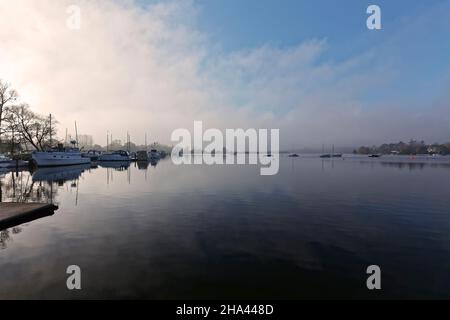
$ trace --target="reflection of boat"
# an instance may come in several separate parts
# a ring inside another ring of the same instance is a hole
[[[167,156],[167,152],[163,150],[162,150],[158,153],[160,154],[160,158],[163,159]]]
[[[119,169],[127,169],[130,165],[130,161],[102,161],[99,163],[100,167],[106,168]]]
[[[65,148],[59,143],[58,148],[47,151],[36,151],[32,153],[33,162],[34,161],[38,167],[64,166],[71,165],[88,164],[91,162],[90,158],[85,158],[81,156],[81,151],[77,148]],[[73,141],[70,143],[74,144],[77,143]]]
[[[108,153],[101,154],[98,160],[103,162],[104,161],[130,161],[130,157],[128,152],[121,150],[117,151],[115,151]]]
[[[78,165],[63,167],[56,167],[38,168],[32,175],[33,181],[56,181],[61,182],[74,180],[78,179],[85,170],[90,169],[90,164],[85,165]]]
[[[136,164],[137,162],[137,166],[139,170],[144,170],[148,169],[149,163],[148,161],[137,161]]]
[[[161,157],[160,155],[156,149],[151,149],[151,151],[149,153],[149,159],[152,160],[156,160],[156,161],[160,159]]]
[[[160,160],[152,159],[150,161],[151,166],[156,167],[159,161]]]
[[[0,168],[8,168],[23,167],[28,165],[28,163],[27,161],[17,160],[13,160],[10,158],[0,154]]]

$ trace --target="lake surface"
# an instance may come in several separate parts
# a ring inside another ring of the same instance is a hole
[[[279,299],[314,298],[450,298],[450,157],[386,157],[371,159],[361,156],[346,156],[342,159],[323,160],[313,155],[291,158],[280,154],[280,172],[274,176],[261,176],[258,165],[194,165],[176,166],[168,159],[160,161],[156,166],[113,164],[99,164],[96,168],[82,167],[39,169],[35,172],[0,172],[2,201],[52,201],[60,207],[53,215],[1,231],[0,240],[0,298],[144,298],[148,299],[189,298],[270,298]],[[382,291],[369,291],[366,287],[366,267],[379,264],[382,274]],[[66,287],[66,268],[70,265],[80,265],[82,276],[82,290],[69,291]]]

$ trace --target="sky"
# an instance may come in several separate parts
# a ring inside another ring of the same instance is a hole
[[[11,83],[19,92],[22,101],[29,103],[34,111],[44,114],[52,113],[58,120],[61,138],[67,129],[72,132],[76,120],[80,133],[93,135],[96,143],[106,144],[106,131],[112,132],[114,138],[125,140],[128,130],[134,142],[143,143],[146,132],[150,140],[169,144],[172,131],[178,128],[193,129],[193,120],[202,120],[205,128],[280,128],[281,148],[320,147],[324,144],[346,147],[414,139],[435,142],[450,141],[450,0],[345,1],[323,0],[171,0],[167,1],[145,0],[60,0],[0,0],[0,12],[7,12],[0,21],[0,79]],[[371,3],[381,7],[382,30],[369,30],[366,26],[367,8]],[[66,10],[71,4],[80,7],[80,30],[67,28],[66,22],[71,13]]]

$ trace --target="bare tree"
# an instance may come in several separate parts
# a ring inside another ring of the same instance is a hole
[[[12,89],[8,83],[4,82],[0,79],[0,147],[2,142],[2,134],[4,134],[6,130],[5,126],[5,122],[9,116],[10,109],[15,101],[17,100],[18,96],[17,92],[13,89]]]
[[[56,136],[56,128],[54,124],[58,122],[53,119],[50,123],[50,118],[39,115],[30,110],[30,107],[26,104],[22,104],[17,106],[12,106],[10,109],[10,114],[9,122],[13,127],[12,131],[20,133],[21,140],[30,145],[37,150],[43,150],[54,146],[51,144],[57,140],[50,138]]]

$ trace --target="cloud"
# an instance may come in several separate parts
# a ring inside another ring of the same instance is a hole
[[[396,76],[391,62],[385,63],[369,50],[340,62],[324,61],[323,53],[329,50],[326,39],[310,39],[290,48],[277,48],[270,46],[243,49],[236,52],[223,52],[195,27],[196,5],[190,1],[170,1],[141,7],[133,1],[86,1],[18,0],[13,2],[0,1],[0,11],[7,13],[0,22],[0,77],[12,83],[32,107],[42,113],[52,113],[60,122],[60,133],[67,127],[72,132],[74,120],[78,121],[79,131],[94,135],[96,142],[105,144],[107,130],[113,133],[114,138],[125,139],[127,129],[135,141],[142,143],[145,131],[149,133],[150,139],[168,143],[173,130],[180,127],[192,128],[193,120],[203,120],[206,127],[265,127],[281,129],[282,146],[317,146],[327,142],[346,145],[413,137],[444,141],[450,133],[445,123],[449,118],[448,108],[442,106],[443,114],[437,117],[426,107],[419,112],[411,113],[400,106],[401,101],[383,100],[371,105],[365,97],[392,84]],[[77,31],[66,28],[67,6],[77,4],[81,10],[81,29]]]

